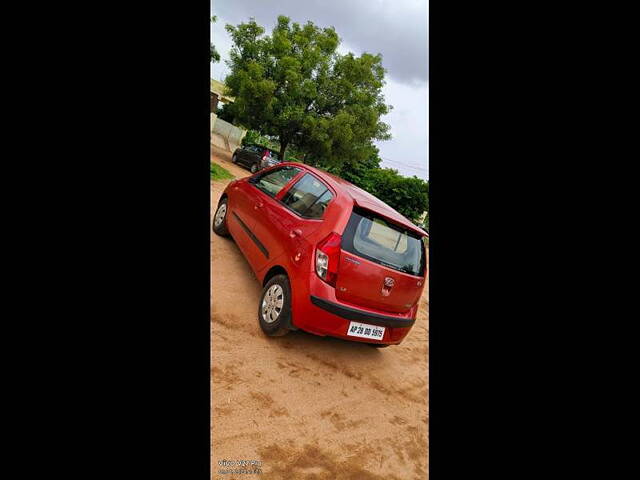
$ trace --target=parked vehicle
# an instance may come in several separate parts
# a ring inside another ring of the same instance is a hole
[[[425,232],[382,201],[344,180],[306,165],[294,163],[282,163],[246,178],[235,180],[228,184],[219,201],[212,226],[215,233],[222,236],[231,235],[263,286],[258,312],[259,325],[267,335],[276,336],[298,329],[322,336],[326,335],[382,346],[401,343],[414,324],[419,302],[426,278]]]
[[[232,162],[241,164],[249,168],[252,174],[260,170],[267,167],[276,165],[280,163],[279,153],[261,145],[249,144],[235,150],[232,156]]]

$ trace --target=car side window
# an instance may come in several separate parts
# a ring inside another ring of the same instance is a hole
[[[251,179],[251,181],[258,189],[271,196],[275,197],[281,189],[293,179],[300,171],[300,169],[292,166],[287,166],[270,171],[267,173],[259,175]]]
[[[309,218],[321,218],[328,204],[332,200],[333,196],[326,186],[311,174],[305,174],[301,179],[292,186],[282,199],[283,203],[295,212],[304,217]]]

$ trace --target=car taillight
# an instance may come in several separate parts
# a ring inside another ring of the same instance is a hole
[[[316,274],[324,281],[334,287],[336,285],[340,256],[341,236],[334,232],[332,232],[317,245],[315,261]]]

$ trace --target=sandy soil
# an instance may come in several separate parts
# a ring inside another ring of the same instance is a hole
[[[402,345],[379,349],[360,344],[298,332],[277,338],[266,337],[259,328],[257,313],[261,288],[246,261],[232,240],[219,237],[211,233],[212,354],[211,361],[212,383],[211,470],[213,479],[360,480],[428,479],[428,289],[422,297],[416,324]],[[259,460],[262,474],[238,474],[222,473],[221,460]],[[249,176],[249,171],[230,163],[230,154],[212,146],[212,159],[238,177]],[[211,182],[212,217],[219,197],[227,182]]]

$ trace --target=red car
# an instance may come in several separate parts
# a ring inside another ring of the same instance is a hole
[[[213,223],[213,231],[220,236],[231,235],[264,288],[258,308],[258,317],[261,328],[267,335],[277,336],[299,329],[322,336],[326,335],[381,346],[401,343],[415,322],[418,304],[426,279],[425,232],[382,201],[345,180],[306,165],[295,163],[283,163],[263,170],[252,176],[230,182],[219,200]]]

